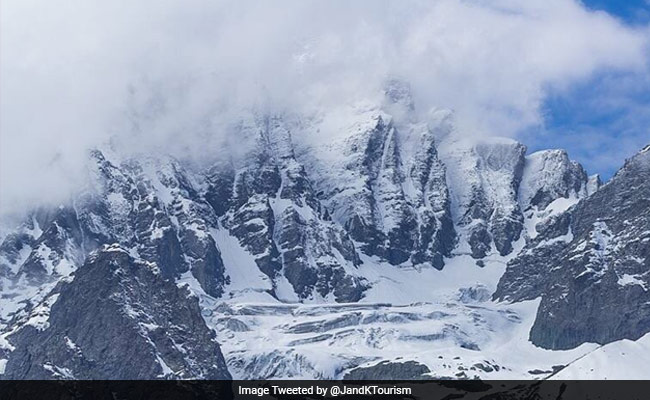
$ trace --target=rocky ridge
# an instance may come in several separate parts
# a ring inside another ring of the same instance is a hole
[[[197,299],[186,289],[177,287],[174,283],[162,278],[162,271],[156,264],[136,260],[117,244],[92,253],[84,266],[79,269],[72,279],[61,281],[39,306],[30,312],[27,318],[15,322],[13,330],[4,336],[11,344],[11,354],[3,378],[10,379],[171,379],[231,379],[214,332],[207,327],[200,311]]]
[[[592,195],[564,213],[552,218],[538,229],[539,233],[508,266],[493,297],[500,300],[519,301],[541,297],[542,301],[531,334],[531,341],[543,347],[557,349],[572,348],[585,342],[607,343],[624,338],[638,339],[650,330],[649,288],[650,248],[650,184],[650,153],[647,147],[627,162],[610,181]]]
[[[383,296],[389,304],[411,296],[395,283],[412,271],[435,271],[452,275],[460,260],[478,271],[509,263],[497,286],[466,286],[460,301],[486,302],[494,289],[494,300],[507,304],[542,298],[529,338],[543,348],[570,349],[586,342],[605,343],[623,338],[637,339],[650,329],[646,315],[647,255],[647,149],[635,156],[601,189],[598,177],[591,177],[561,149],[527,154],[526,146],[510,139],[471,140],[458,135],[449,111],[434,110],[423,120],[417,114],[407,86],[395,82],[387,87],[384,104],[329,111],[313,118],[252,114],[244,117],[236,129],[238,149],[221,149],[213,164],[202,167],[166,156],[123,158],[99,150],[91,152],[88,184],[71,201],[56,208],[35,210],[0,243],[0,361],[5,377],[65,377],[64,368],[77,378],[81,367],[95,358],[66,365],[66,320],[60,307],[81,308],[65,294],[91,285],[89,275],[103,269],[91,267],[107,246],[117,246],[121,264],[150,267],[126,268],[132,276],[152,287],[166,287],[170,298],[184,297],[170,287],[186,287],[198,301],[199,312],[210,328],[199,328],[200,338],[183,337],[183,329],[160,328],[156,340],[140,328],[122,328],[136,341],[153,342],[152,350],[142,356],[150,360],[146,377],[225,377],[225,361],[240,374],[250,369],[263,378],[265,370],[251,364],[250,357],[228,350],[226,360],[211,366],[205,352],[218,353],[210,329],[245,338],[248,327],[222,315],[229,305],[253,301],[300,304],[360,303]],[[145,311],[136,317],[139,326],[156,317],[156,307],[167,304],[169,315],[193,320],[179,320],[179,326],[199,326],[194,306],[172,304],[144,289],[133,293],[133,301]],[[466,329],[460,321],[417,341],[458,339]],[[52,349],[31,373],[25,361],[36,349],[30,341],[48,342]],[[194,355],[179,354],[162,342],[193,341]],[[341,373],[382,364],[383,360],[360,359],[346,364]],[[314,368],[307,354],[295,354],[298,368]],[[113,367],[96,365],[87,376],[103,376]],[[30,327],[35,316],[45,321],[43,331]],[[387,327],[378,326],[361,335],[369,339]],[[444,289],[432,280],[431,298]],[[92,323],[74,328],[92,333]],[[82,348],[83,337],[67,338]],[[225,336],[230,350],[240,345]],[[117,309],[110,316],[122,327]],[[223,330],[220,325],[227,319],[234,321]],[[471,336],[453,343],[475,342]],[[146,268],[157,273],[139,276]],[[270,361],[273,355],[256,355]],[[467,312],[463,318],[478,318]]]

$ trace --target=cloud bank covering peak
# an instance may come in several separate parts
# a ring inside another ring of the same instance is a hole
[[[255,1],[71,1],[4,0],[0,5],[0,215],[45,200],[60,201],[74,188],[83,169],[87,149],[111,142],[125,148],[185,155],[208,151],[242,109],[254,108],[272,112],[310,112],[343,103],[377,98],[387,77],[399,77],[410,83],[418,112],[426,112],[433,107],[453,108],[460,131],[466,134],[516,137],[544,125],[544,102],[550,92],[561,92],[606,70],[639,75],[648,72],[649,27],[628,25],[604,12],[588,10],[581,2],[570,0],[443,0],[435,1],[401,0],[315,1],[311,0]]]

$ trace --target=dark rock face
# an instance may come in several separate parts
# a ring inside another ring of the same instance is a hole
[[[445,168],[438,157],[433,138],[430,134],[425,139],[426,145],[411,169],[410,174],[416,185],[417,196],[415,206],[419,223],[416,229],[416,238],[413,255],[411,259],[414,264],[419,264],[429,261],[435,268],[442,269],[444,264],[443,257],[449,256],[456,243],[456,236],[450,211],[451,202],[446,182]]]
[[[74,210],[80,232],[72,242],[82,250],[82,256],[103,244],[117,242],[135,251],[143,258],[157,264],[165,277],[177,277],[188,271],[197,279],[207,294],[219,296],[225,283],[224,268],[219,251],[208,231],[216,226],[217,217],[211,206],[201,198],[182,167],[173,159],[129,161],[118,167],[106,160],[102,153],[95,151],[92,158],[96,161],[94,187],[84,192],[74,204]]]
[[[385,361],[370,367],[362,367],[356,368],[350,371],[344,376],[343,380],[414,380],[431,379],[427,374],[431,372],[427,366],[414,361],[398,362],[392,362]]]
[[[361,166],[361,170],[368,186],[367,201],[373,224],[364,224],[371,227],[369,244],[362,248],[369,254],[380,255],[392,264],[399,264],[408,260],[414,243],[413,231],[415,227],[415,215],[409,207],[401,183],[405,180],[402,172],[403,168],[396,136],[396,130],[390,123],[385,125],[380,118],[377,125],[370,133]],[[363,232],[351,226],[350,233],[356,241],[364,242]],[[382,218],[382,212],[387,212],[388,219]]]
[[[591,196],[539,229],[539,235],[509,264],[506,272],[500,281],[494,297],[501,300],[520,301],[542,297],[538,314],[530,335],[534,343],[545,348],[560,349],[571,348],[585,342],[606,343],[623,338],[636,339],[650,331],[650,279],[647,273],[650,267],[650,152],[646,149],[628,161],[612,180]]]
[[[334,220],[343,226],[353,240],[360,244],[360,251],[371,256],[376,256],[394,265],[405,264],[415,265],[428,264],[440,270],[444,264],[443,258],[450,255],[456,238],[450,210],[451,203],[447,186],[445,168],[438,156],[433,133],[425,126],[409,126],[397,127],[393,121],[378,115],[369,129],[361,130],[337,145],[344,153],[344,163],[315,172],[322,178],[318,185],[321,199],[331,213]],[[392,88],[398,91],[395,96],[401,93],[399,88]],[[401,101],[401,95],[393,101]]]
[[[176,161],[168,158],[132,160],[116,165],[107,160],[101,152],[95,150],[91,155],[90,172],[91,178],[76,197],[68,203],[55,208],[38,210],[29,215],[21,226],[7,236],[0,247],[0,300],[10,303],[9,307],[0,307],[0,328],[4,331],[21,322],[43,302],[58,282],[69,278],[84,262],[89,253],[107,244],[118,243],[132,255],[157,265],[163,278],[175,280],[186,274],[194,278],[206,293],[215,297],[221,296],[227,280],[220,252],[209,230],[217,228],[217,217],[212,207],[200,196],[188,174]]]
[[[5,256],[6,263],[0,264],[0,276],[9,276],[12,272],[10,265],[22,265],[21,254],[24,250],[29,251],[34,246],[35,240],[33,236],[24,232],[11,232],[0,245],[0,252]],[[33,229],[33,221],[27,221],[31,224],[31,229]]]
[[[462,150],[456,150],[447,156],[447,162],[456,169],[452,174],[458,201],[457,225],[469,247],[469,252],[473,258],[480,259],[484,257],[495,249],[501,255],[506,255],[513,251],[513,243],[519,239],[523,230],[524,219],[518,200],[518,192],[524,171],[526,147],[519,143],[507,140],[493,140],[495,141],[480,142]]]
[[[325,297],[331,294],[338,301],[358,301],[367,287],[363,280],[351,274],[359,263],[358,256],[350,236],[332,221],[316,197],[311,183],[303,167],[295,158],[291,135],[282,119],[278,117],[257,118],[250,124],[241,127],[240,133],[254,143],[252,151],[237,165],[216,165],[209,171],[206,195],[215,210],[223,216],[222,223],[254,257],[259,269],[276,282],[280,275],[289,282],[300,299],[313,298],[316,294]],[[227,191],[220,186],[231,183]]]
[[[205,292],[213,296],[221,295],[226,279],[224,267],[219,250],[210,234],[210,229],[216,228],[217,220],[214,209],[200,196],[183,167],[175,160],[165,159],[161,160],[146,160],[131,167],[138,183],[139,200],[134,243],[145,259],[156,262],[161,268],[164,275],[177,277],[189,270],[199,283]]]
[[[47,227],[36,237],[27,235],[23,233],[18,241],[8,243],[11,247],[7,248],[9,255],[13,254],[17,246],[28,251],[29,255],[23,262],[15,275],[23,277],[32,284],[40,284],[50,280],[50,276],[66,276],[68,271],[74,268],[73,264],[82,258],[80,245],[82,235],[75,212],[70,207],[61,207],[53,211],[48,212],[44,211],[40,212],[26,223],[31,225],[31,232],[35,231],[37,225]]]
[[[506,190],[508,198],[516,199],[516,194],[518,190],[524,167],[526,147],[518,143],[514,145],[502,145],[488,144],[476,146],[476,151],[479,156],[479,171],[486,171],[486,177],[495,174],[508,174]],[[512,250],[512,243],[519,239],[523,226],[523,219],[517,202],[492,202],[487,208],[483,208],[485,204],[476,203],[476,211],[484,216],[489,228],[489,232],[492,237],[497,251],[502,255],[509,254]],[[480,247],[484,242],[480,240],[476,243]],[[484,186],[483,190],[489,189]]]
[[[205,325],[196,298],[163,277],[159,268],[154,264],[135,260],[123,249],[115,244],[91,255],[85,265],[79,268],[71,282],[60,283],[41,306],[41,310],[49,310],[49,317],[39,325],[28,321],[7,338],[15,348],[10,354],[3,379],[144,379],[177,378],[231,379],[213,332]]]

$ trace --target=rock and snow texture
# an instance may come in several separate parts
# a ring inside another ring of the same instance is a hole
[[[230,379],[229,375],[214,332],[205,325],[197,299],[186,290],[163,278],[156,264],[136,260],[117,244],[92,253],[85,265],[76,272],[74,278],[57,286],[51,302],[45,301],[48,309],[44,324],[37,325],[27,321],[14,327],[12,332],[4,338],[13,349],[4,369],[4,379],[146,379],[169,378]]]
[[[513,301],[542,298],[537,318],[531,332],[531,340],[539,346],[556,349],[572,348],[584,342],[608,343],[620,339],[638,339],[650,330],[650,183],[650,153],[642,151],[627,161],[623,168],[606,184],[593,194],[564,213],[553,217],[537,228],[538,234],[508,266],[495,294],[495,298]]]
[[[450,200],[445,178],[445,168],[438,156],[434,135],[426,124],[392,117],[379,108],[360,106],[356,113],[344,112],[323,115],[317,130],[299,136],[309,139],[307,143],[299,143],[302,159],[308,172],[313,178],[318,197],[333,220],[345,229],[364,254],[379,257],[390,264],[427,265],[440,269],[444,267],[444,257],[449,256],[455,242],[455,235],[450,213]],[[323,136],[326,143],[311,136]]]
[[[450,111],[432,110],[422,120],[404,83],[389,82],[383,102],[346,105],[311,116],[244,114],[233,136],[237,139],[214,151],[213,162],[199,165],[160,155],[125,160],[110,152],[92,151],[88,180],[71,200],[57,208],[34,210],[18,228],[8,231],[0,246],[0,372],[9,377],[65,378],[106,377],[116,364],[99,365],[93,354],[104,339],[98,325],[79,326],[85,333],[72,333],[74,323],[65,313],[93,314],[105,296],[125,297],[131,308],[110,308],[103,323],[115,323],[129,341],[141,342],[147,367],[141,376],[126,366],[120,377],[225,377],[225,362],[234,377],[379,377],[383,374],[408,377],[497,378],[545,377],[598,347],[585,342],[607,343],[622,338],[637,339],[650,330],[647,316],[649,225],[648,151],[638,154],[604,187],[559,149],[528,154],[524,144],[501,138],[473,140],[458,133]],[[205,352],[217,353],[221,343],[225,359],[210,359]],[[83,305],[71,297],[71,292],[88,298]],[[521,354],[505,355],[515,342]],[[113,357],[118,360],[128,347],[118,347]],[[39,343],[47,343],[51,351],[41,351]]]
[[[524,224],[524,219],[517,197],[524,169],[526,146],[512,140],[495,138],[490,140],[483,140],[478,143],[451,139],[442,146],[443,159],[449,171],[448,179],[454,201],[454,220],[458,228],[461,240],[457,252],[468,253],[478,260],[494,252],[502,256],[511,254],[514,244],[521,236]]]
[[[519,193],[520,203],[525,210],[534,209],[543,210],[556,199],[561,198],[571,199],[585,197],[588,191],[593,191],[587,186],[597,184],[591,182],[581,165],[569,159],[568,154],[562,150],[546,150],[533,153],[526,157],[524,172]]]
[[[255,259],[257,266],[272,282],[271,293],[275,298],[288,299],[284,286],[289,283],[289,299],[330,299],[338,301],[356,301],[360,299],[365,288],[364,280],[354,274],[359,261],[352,238],[341,227],[332,221],[328,213],[316,197],[312,184],[303,167],[295,158],[291,135],[282,119],[278,118],[254,118],[241,126],[239,134],[253,143],[251,152],[239,160],[212,167],[207,178],[207,192],[206,197],[215,210],[222,214],[221,223]]]

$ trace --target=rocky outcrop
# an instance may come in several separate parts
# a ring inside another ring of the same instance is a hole
[[[134,259],[121,247],[114,244],[91,255],[85,265],[77,270],[72,280],[60,283],[21,325],[16,326],[7,339],[12,347],[3,378],[8,379],[173,379],[201,378],[206,379],[231,379],[214,333],[205,324],[197,300],[185,289],[177,287],[175,283],[164,278],[156,264]]]
[[[29,227],[29,233],[24,232],[17,237],[13,236],[9,238],[18,240],[5,240],[6,245],[0,251],[7,251],[5,259],[11,260],[15,262],[22,261],[20,265],[14,264],[11,270],[17,270],[14,276],[22,278],[30,284],[42,284],[58,277],[65,276],[74,270],[76,263],[83,259],[81,248],[81,241],[82,235],[76,215],[73,209],[69,207],[60,207],[56,210],[43,210],[34,214],[30,220],[26,221],[25,225]],[[16,250],[20,247],[19,253],[28,254],[27,258],[15,257]]]
[[[589,179],[583,168],[579,163],[570,160],[566,151],[562,150],[544,150],[532,154],[526,157],[526,162],[519,195],[522,208],[526,211],[534,207],[542,211],[551,203],[558,198],[583,197],[587,195],[587,184]],[[595,191],[599,185],[598,178],[594,177],[595,181],[590,186],[596,186],[589,191]]]
[[[369,256],[375,256],[393,265],[428,265],[440,269],[444,267],[444,257],[449,256],[457,240],[450,212],[450,199],[446,179],[446,169],[439,157],[434,130],[441,127],[418,122],[413,118],[413,105],[408,87],[392,81],[386,89],[386,107],[400,117],[394,117],[378,109],[368,111],[356,117],[350,125],[343,128],[347,134],[333,137],[327,146],[309,147],[308,155],[303,157],[309,173],[314,175],[318,197],[336,222],[340,224],[359,245],[359,250]]]
[[[431,372],[427,366],[414,361],[398,362],[392,362],[384,361],[375,365],[368,367],[362,367],[356,368],[350,371],[344,376],[343,380],[414,380],[431,379],[427,375]]]
[[[108,161],[100,151],[93,151],[92,156],[90,185],[68,205],[36,214],[33,219],[42,232],[31,245],[35,250],[28,260],[23,263],[16,277],[24,274],[31,280],[40,274],[42,281],[44,272],[51,275],[52,267],[46,266],[42,260],[45,252],[56,270],[60,259],[66,259],[70,266],[62,276],[68,274],[81,264],[88,253],[104,244],[117,242],[130,249],[144,259],[156,263],[165,277],[177,277],[190,270],[208,295],[219,296],[225,280],[224,267],[214,241],[209,234],[210,227],[216,227],[217,217],[209,204],[199,197],[188,176],[177,161],[166,158],[160,160],[150,159],[126,161],[119,167]]]
[[[240,128],[241,135],[253,143],[252,149],[243,159],[228,165],[223,164],[212,167],[208,174],[208,185],[206,196],[213,208],[223,215],[222,223],[254,257],[259,269],[277,284],[279,279],[286,279],[300,299],[331,296],[338,301],[358,301],[365,290],[365,282],[354,274],[359,261],[355,247],[349,235],[332,221],[326,209],[322,207],[303,167],[295,158],[291,134],[282,118],[255,118]],[[230,183],[227,191],[220,186]]]
[[[646,148],[634,157],[605,185],[588,198],[582,201],[565,213],[553,218],[538,230],[540,234],[529,243],[519,256],[510,262],[494,296],[497,300],[520,301],[541,297],[541,303],[530,336],[534,343],[545,348],[560,349],[571,348],[585,342],[606,343],[623,338],[636,339],[650,331],[650,278],[648,274],[650,267],[650,162],[650,150]]]
[[[523,230],[524,219],[518,200],[518,192],[524,170],[526,147],[515,141],[499,138],[477,142],[452,142],[445,145],[443,160],[450,172],[451,191],[454,201],[455,221],[460,232],[460,252],[466,251],[478,260],[495,250],[502,256],[510,253],[513,249],[513,243],[519,239]]]

